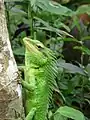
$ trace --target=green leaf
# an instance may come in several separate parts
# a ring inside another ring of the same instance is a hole
[[[81,41],[88,41],[86,40],[90,41],[90,36],[86,36],[82,38],[81,37]]]
[[[54,115],[54,120],[69,120],[67,118],[63,116],[58,113]]]
[[[61,5],[52,1],[48,1],[44,7],[44,5],[42,6],[44,10],[45,10],[54,14],[62,15],[67,16],[72,16],[74,14],[72,10],[68,9],[68,8]]]
[[[74,38],[64,38],[60,40],[68,42],[72,41],[70,42],[75,42],[79,43],[81,42]]]
[[[61,67],[65,69],[67,71],[65,72],[74,73],[78,73],[82,75],[85,75],[86,77],[86,72],[81,68],[75,65],[68,63],[59,62],[58,67]]]
[[[13,12],[17,14],[20,14],[20,17],[22,15],[26,16],[28,14],[26,12],[18,8],[14,7],[10,10]]]
[[[56,113],[60,113],[59,114],[68,118],[70,118],[76,120],[85,120],[85,118],[82,112],[80,112],[80,111],[70,107],[66,106],[62,107],[60,107],[56,112]]]
[[[25,53],[24,48],[25,47],[19,47],[21,48],[14,49],[13,52],[15,55],[19,55],[24,56]]]
[[[56,28],[61,28],[62,27],[66,30],[68,31],[66,32],[70,32],[71,31],[69,27],[63,23],[59,21],[60,22],[55,22],[54,25]]]
[[[90,78],[90,65],[89,63],[86,67],[86,69],[88,73],[88,74]]]
[[[48,22],[46,22],[43,20],[37,17],[35,17],[33,18],[37,20],[45,26],[46,27],[37,27],[37,29],[41,29],[44,30],[42,29],[47,30],[54,32],[56,32],[56,34],[60,35],[58,36],[64,35],[68,35],[66,36],[73,37],[71,35],[64,31],[51,26],[50,26]]]
[[[43,10],[51,13],[54,14],[68,16],[72,16],[74,13],[72,10],[59,4],[59,3],[51,1],[52,0],[37,0],[36,5],[42,9]]]
[[[34,6],[36,4],[37,0],[30,0],[31,4],[31,6]]]
[[[86,13],[90,15],[90,4],[86,4],[88,5],[83,5],[81,6],[77,9],[76,14],[81,14]]]
[[[23,0],[4,0],[4,2],[23,2]]]
[[[80,50],[85,54],[90,55],[90,51],[87,47],[83,46],[75,46],[74,49],[76,49]]]

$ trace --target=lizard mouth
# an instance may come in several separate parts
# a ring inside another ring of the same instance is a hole
[[[37,47],[36,49],[35,44],[34,46],[32,40],[31,42],[29,38],[24,38],[23,40],[26,47],[30,52],[35,52],[36,54],[37,51]]]

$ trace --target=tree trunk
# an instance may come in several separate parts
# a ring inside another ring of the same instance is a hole
[[[18,83],[18,79],[19,81],[20,79],[17,68],[14,58],[11,48],[11,47],[8,34],[6,23],[5,16],[3,0],[0,0],[0,120],[24,120],[24,115],[22,101],[21,87]]]

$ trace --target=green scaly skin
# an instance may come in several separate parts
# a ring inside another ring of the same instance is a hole
[[[44,46],[41,42],[37,40],[33,40],[29,38],[25,38],[23,39],[25,46],[26,50],[25,55],[25,81],[22,81],[22,84],[25,89],[25,103],[26,119],[24,120],[44,120],[48,119],[46,117],[48,110],[49,101],[52,97],[52,92],[54,87],[55,79],[57,71],[56,62],[55,57],[52,51]]]

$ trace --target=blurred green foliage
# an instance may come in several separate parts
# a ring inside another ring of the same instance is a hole
[[[55,52],[57,59],[58,73],[56,81],[57,81],[58,85],[59,91],[55,90],[53,94],[53,99],[51,102],[50,108],[48,114],[48,115],[50,119],[59,120],[67,120],[67,116],[68,117],[73,119],[73,113],[76,112],[76,119],[79,120],[84,120],[83,117],[79,119],[80,115],[77,111],[75,111],[71,110],[74,108],[81,111],[85,116],[87,120],[89,120],[90,118],[90,113],[89,115],[90,107],[90,69],[89,58],[90,52],[89,47],[84,46],[85,41],[90,47],[89,39],[90,41],[90,31],[87,31],[88,28],[90,23],[85,25],[80,24],[80,20],[79,15],[84,13],[90,15],[90,1],[88,0],[81,0],[83,1],[77,0],[67,0],[69,1],[62,0],[57,2],[48,0],[5,0],[6,14],[8,29],[11,43],[14,55],[17,62],[18,66],[20,66],[24,64],[24,48],[23,43],[22,41],[23,37],[28,36],[34,39],[37,39],[44,43],[44,44]],[[65,54],[67,54],[68,58],[68,59],[72,57],[70,56],[76,55],[80,61],[73,60],[75,64],[73,64],[73,62],[68,60],[68,63],[67,62],[63,54],[63,51],[65,47],[64,44],[69,45],[75,44],[73,48],[74,50],[78,50],[80,51],[80,55],[78,57],[78,51],[74,52],[70,49],[71,53],[69,55],[67,49]],[[73,108],[65,108],[64,114],[60,110],[59,112],[62,113],[62,114],[58,115],[56,110],[61,106],[63,106],[66,105]],[[76,26],[79,33],[79,39],[78,37],[74,37],[70,32]],[[86,61],[86,65],[83,64],[84,57],[88,59],[88,61]],[[71,112],[67,114],[68,110],[73,111]],[[55,115],[52,114],[56,111]],[[54,116],[53,118],[50,116]],[[61,116],[63,115],[64,117]]]

